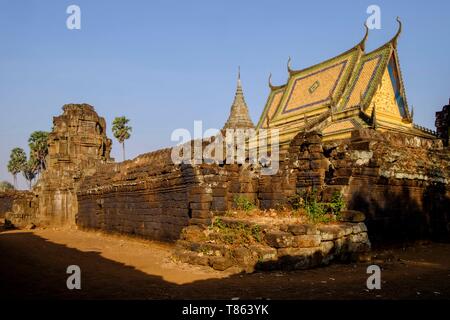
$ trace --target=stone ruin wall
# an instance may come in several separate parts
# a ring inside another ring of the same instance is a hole
[[[96,173],[84,180],[78,193],[79,211],[77,224],[83,227],[136,234],[156,239],[177,239],[183,227],[195,224],[208,225],[215,213],[222,213],[232,209],[235,196],[243,195],[263,209],[276,208],[287,203],[290,195],[315,188],[321,191],[324,201],[329,201],[334,191],[343,192],[348,203],[348,208],[366,212],[369,233],[373,241],[406,240],[427,237],[447,239],[450,233],[450,190],[448,184],[450,164],[450,153],[439,140],[434,141],[392,133],[379,133],[372,130],[355,131],[350,140],[322,143],[320,135],[315,133],[299,134],[280,163],[280,171],[275,176],[261,176],[259,168],[235,164],[174,165],[170,158],[171,148],[140,156],[132,161],[102,166]]]
[[[255,202],[257,193],[258,183],[257,175],[251,170],[247,170],[237,165],[228,165],[224,166],[205,164],[192,166],[187,164],[177,165],[173,164],[171,157],[172,149],[165,149],[142,155],[133,160],[120,163],[100,166],[94,175],[86,177],[80,187],[78,194],[79,212],[77,218],[77,225],[83,228],[91,228],[114,232],[134,234],[153,239],[164,240],[177,240],[183,228],[189,225],[210,225],[213,213],[223,213],[233,206],[234,195],[241,194]]]
[[[87,104],[68,104],[63,106],[63,114],[53,118],[53,128],[48,139],[49,153],[46,159],[47,170],[43,171],[38,182],[33,188],[32,192],[17,191],[12,194],[0,193],[0,215],[8,215],[9,219],[19,226],[24,225],[28,220],[38,225],[75,225],[75,218],[78,212],[78,201],[76,192],[83,177],[94,172],[97,165],[110,162],[111,141],[106,135],[106,123],[104,118],[98,116],[93,107]],[[25,215],[27,217],[23,223],[20,222]]]
[[[222,213],[232,209],[235,195],[244,195],[263,209],[275,208],[286,203],[292,194],[315,188],[320,190],[326,202],[335,190],[342,192],[348,201],[348,208],[363,211],[368,218],[367,224],[372,242],[395,239],[400,240],[429,237],[448,240],[450,232],[449,218],[450,198],[449,184],[450,152],[439,139],[434,141],[398,134],[377,132],[367,129],[353,132],[352,139],[322,143],[320,133],[301,133],[293,140],[287,153],[282,157],[279,172],[273,176],[262,176],[258,167],[234,164],[173,165],[170,157],[171,149],[165,149],[140,156],[135,159],[121,163],[113,163],[109,157],[111,141],[106,137],[104,119],[99,117],[90,107],[66,107],[63,116],[55,117],[55,127],[50,139],[50,160],[48,168],[32,193],[17,193],[13,196],[0,193],[0,215],[11,212],[12,205],[16,204],[15,216],[32,216],[34,224],[75,224],[84,228],[132,234],[160,240],[176,240],[186,225],[208,225],[214,213]],[[80,125],[85,120],[91,124]]]
[[[36,196],[34,193],[26,191],[7,191],[5,192],[0,192],[0,218],[9,220],[12,224],[18,227],[25,227],[30,224],[36,222],[37,206]]]
[[[441,240],[450,240],[450,189],[449,185],[450,163],[450,153],[448,148],[444,148],[440,140],[430,140],[387,132],[382,133],[369,129],[353,131],[352,139],[340,141],[322,143],[320,135],[313,133],[297,136],[291,144],[291,148],[288,154],[292,179],[295,176],[297,190],[316,188],[321,189],[325,199],[329,200],[334,191],[341,191],[345,196],[349,209],[360,210],[368,216],[366,221],[371,239],[374,243],[395,240],[403,241],[430,237]]]
[[[97,165],[110,161],[111,141],[106,135],[106,123],[104,118],[98,116],[93,107],[87,104],[77,105],[68,104],[63,107],[64,114],[53,118],[53,129],[49,137],[49,144],[48,169],[44,171],[41,179],[34,189],[38,195],[39,209],[38,215],[40,224],[75,225],[75,218],[78,211],[78,201],[76,193],[83,177],[94,172]]]

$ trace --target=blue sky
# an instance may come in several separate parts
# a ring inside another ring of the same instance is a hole
[[[294,69],[303,68],[334,56],[350,48],[360,41],[364,33],[363,24],[368,16],[365,9],[372,4],[380,5],[382,29],[370,31],[367,50],[375,49],[390,39],[397,30],[396,16],[400,16],[404,24],[404,31],[399,41],[399,52],[409,105],[415,105],[415,122],[434,129],[434,113],[447,103],[450,95],[450,53],[448,13],[450,9],[450,1],[262,1],[207,0],[201,1],[48,0],[42,1],[0,0],[0,180],[12,180],[6,169],[10,151],[16,145],[28,150],[27,141],[31,131],[50,130],[53,116],[60,115],[62,105],[69,103],[90,103],[107,120],[109,137],[112,118],[123,115],[131,119],[133,134],[127,144],[128,158],[172,144],[170,134],[176,128],[193,129],[193,120],[203,120],[205,127],[220,128],[226,120],[235,91],[237,67],[241,65],[241,76],[252,119],[257,122],[268,94],[267,79],[271,71],[274,83],[282,83],[287,79],[286,63],[288,56],[292,56]],[[81,9],[81,30],[67,30],[66,25],[66,7],[76,3]],[[113,143],[113,156],[121,160],[119,143]],[[20,178],[22,188],[26,185]]]

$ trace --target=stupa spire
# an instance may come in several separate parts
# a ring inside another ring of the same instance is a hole
[[[245,101],[240,75],[240,66],[238,69],[237,86],[234,100],[231,108],[229,117],[223,129],[231,129],[244,128],[242,129],[254,128],[254,125],[250,117],[247,105]]]

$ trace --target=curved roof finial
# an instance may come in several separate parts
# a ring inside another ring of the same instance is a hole
[[[402,31],[402,23],[399,17],[397,15],[396,21],[397,21],[399,25],[398,30],[394,37],[393,37],[391,41],[395,48],[396,48],[397,44],[397,41]]]
[[[291,68],[291,58],[289,55],[287,63],[287,69],[290,74],[293,70]]]
[[[271,82],[272,77],[272,73],[270,73],[269,76],[268,80],[268,84],[271,89],[275,88],[274,87]]]
[[[359,45],[364,52],[365,49],[365,44],[368,38],[369,33],[369,29],[367,25],[367,22],[364,23],[365,30],[365,34],[363,38],[360,42]]]

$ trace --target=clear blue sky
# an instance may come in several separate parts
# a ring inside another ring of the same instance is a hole
[[[447,102],[450,95],[450,46],[449,1],[255,1],[207,0],[201,1],[49,0],[42,1],[0,0],[0,180],[12,180],[6,169],[10,151],[16,145],[28,151],[27,140],[31,131],[50,130],[53,116],[60,114],[62,104],[88,102],[107,120],[109,137],[112,118],[122,115],[129,117],[134,130],[127,147],[129,157],[170,145],[170,133],[176,128],[193,129],[193,120],[203,120],[206,127],[220,128],[226,120],[235,91],[237,66],[240,65],[245,96],[254,122],[258,120],[268,94],[267,77],[272,71],[274,83],[282,83],[287,79],[286,63],[288,56],[292,56],[294,68],[303,68],[343,52],[360,41],[364,33],[363,24],[367,17],[366,9],[371,3],[381,6],[382,29],[370,31],[367,50],[374,49],[392,37],[397,30],[396,15],[400,16],[405,26],[399,42],[399,53],[409,104],[415,106],[415,121],[434,130],[434,114]],[[67,30],[66,25],[66,8],[72,4],[80,5],[82,14],[81,30]],[[120,145],[113,143],[113,156],[120,160]]]

